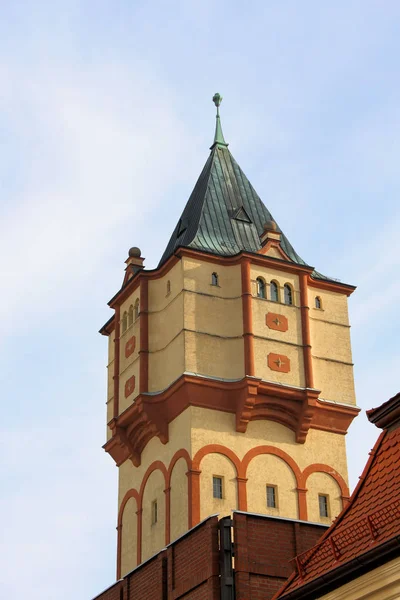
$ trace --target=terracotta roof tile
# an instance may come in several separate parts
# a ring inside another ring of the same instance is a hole
[[[375,547],[378,547],[400,533],[400,427],[390,430],[389,422],[389,429],[385,429],[378,438],[358,483],[347,505],[317,545],[296,558],[298,573],[291,576],[280,592],[274,596],[274,600],[288,598],[291,592],[332,571]],[[389,401],[397,406],[400,401],[400,394]],[[371,412],[374,418],[379,409],[375,409]]]

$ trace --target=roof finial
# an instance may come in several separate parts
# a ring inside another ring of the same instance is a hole
[[[214,140],[213,144],[211,148],[212,150],[215,145],[220,146],[226,147],[229,145],[225,141],[223,134],[221,125],[220,121],[219,108],[223,98],[219,93],[215,93],[213,97],[213,101],[217,109],[216,122],[216,126]]]

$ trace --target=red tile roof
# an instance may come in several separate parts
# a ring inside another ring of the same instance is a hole
[[[280,591],[274,596],[274,600],[303,597],[311,582],[316,583],[318,579],[325,584],[336,577],[339,569],[349,565],[351,561],[383,545],[400,534],[400,429],[399,425],[400,393],[378,408],[367,412],[368,418],[378,426],[385,427],[372,450],[359,482],[347,505],[317,545],[295,558],[298,573],[292,575]]]

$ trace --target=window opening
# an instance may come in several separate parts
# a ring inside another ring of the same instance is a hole
[[[320,309],[322,308],[321,300],[319,296],[315,297],[315,308]]]
[[[169,279],[167,282],[167,295],[169,295],[171,291],[171,284]]]
[[[127,314],[128,313],[124,312],[122,322],[122,333],[126,331],[127,327]]]
[[[284,303],[288,305],[292,305],[293,303],[292,290],[289,284],[285,284],[284,287]]]
[[[277,302],[279,301],[278,286],[278,285],[275,281],[271,281],[270,286],[271,301]]]
[[[211,284],[211,285],[216,286],[218,286],[218,275],[216,272],[212,273]]]
[[[320,494],[319,497],[319,511],[320,517],[324,518],[329,517],[328,497],[329,496]]]
[[[218,499],[222,499],[223,497],[223,478],[219,476],[213,476],[213,497]]]
[[[134,306],[134,313],[135,321],[139,316],[139,300],[137,299]]]
[[[267,485],[266,487],[267,505],[268,508],[277,508],[276,487],[276,486]]]
[[[256,279],[257,285],[257,296],[260,298],[266,298],[266,288],[265,281],[260,277]]]
[[[128,327],[130,327],[133,323],[133,306],[131,305],[129,309],[128,316]]]
[[[152,507],[151,517],[152,525],[156,524],[158,520],[158,509],[157,500],[153,500],[151,509]]]

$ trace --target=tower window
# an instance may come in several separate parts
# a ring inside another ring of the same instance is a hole
[[[224,498],[223,497],[223,478],[220,476],[213,476],[213,498],[220,499]]]
[[[322,308],[322,304],[321,299],[318,295],[316,298],[315,296],[315,308],[320,309]]]
[[[271,485],[267,485],[266,488],[266,493],[267,507],[270,508],[277,508],[277,490],[276,486]]]
[[[137,299],[134,306],[134,313],[135,321],[139,316],[139,299]]]
[[[293,298],[292,289],[290,285],[289,284],[285,284],[284,287],[284,303],[287,305],[292,305],[293,303]]]
[[[151,509],[151,521],[152,525],[156,524],[158,520],[158,509],[157,500],[155,500],[152,502]]]
[[[133,323],[133,314],[134,310],[132,304],[129,309],[128,316],[128,327],[130,327]]]
[[[257,287],[257,297],[262,298],[266,298],[266,285],[264,280],[260,277],[256,279]]]
[[[319,494],[319,511],[320,517],[325,518],[329,517],[329,508],[328,497],[327,495]]]
[[[167,295],[169,295],[171,291],[171,284],[169,279],[167,282]]]
[[[279,300],[279,296],[278,285],[275,281],[271,281],[270,284],[270,294],[271,298],[270,299],[275,302],[278,302]]]
[[[126,310],[123,315],[122,324],[122,333],[124,333],[126,331],[127,327],[128,316]]]
[[[218,275],[215,271],[213,274],[212,272],[211,285],[213,286],[217,286],[219,285],[218,280]]]

